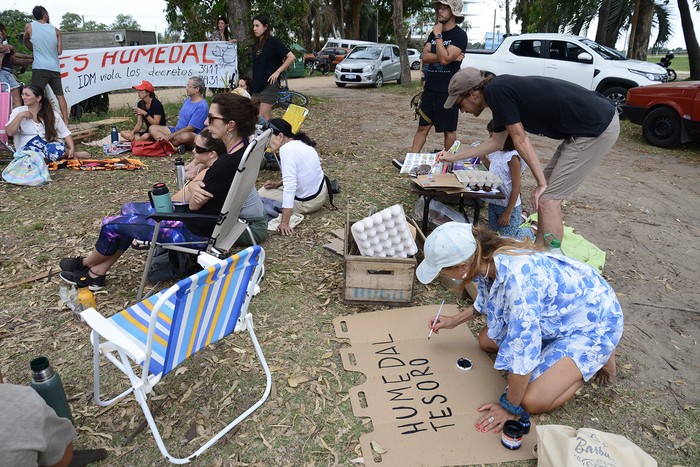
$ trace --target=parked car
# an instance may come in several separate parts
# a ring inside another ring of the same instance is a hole
[[[643,134],[647,142],[652,145],[664,148],[668,148],[693,140],[700,141],[700,81],[683,81],[633,88],[628,91],[623,114],[633,123],[642,125]]]
[[[388,80],[400,80],[401,76],[399,46],[390,44],[358,45],[335,69],[335,82],[338,87],[344,87],[348,84],[372,85],[379,88]]]
[[[649,62],[629,59],[617,50],[606,47],[586,38],[572,35],[549,33],[530,33],[505,37],[496,50],[488,50],[467,49],[465,58],[462,62],[462,68],[470,66],[496,74],[547,76],[578,84],[590,90],[594,90],[614,101],[619,110],[621,105],[625,103],[627,90],[635,87],[656,84],[667,80],[666,70],[660,66]]]
[[[331,64],[331,69],[335,68],[335,66],[339,63],[350,53],[351,49],[348,48],[333,47],[329,48],[325,48],[315,53],[309,53],[305,54],[303,58],[306,69],[312,69],[314,62],[316,62],[319,56],[325,55],[328,56],[332,55],[334,58]]]
[[[408,48],[407,51],[409,63],[412,70],[418,70],[419,68],[420,62],[421,52],[416,49],[412,48]]]

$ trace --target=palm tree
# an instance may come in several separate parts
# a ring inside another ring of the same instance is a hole
[[[684,37],[689,58],[690,72],[690,80],[700,80],[700,46],[696,37],[692,19],[690,15],[690,9],[687,0],[678,0],[678,5]],[[700,0],[694,0],[695,8],[700,10]]]

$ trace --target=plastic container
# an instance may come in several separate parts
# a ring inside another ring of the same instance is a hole
[[[37,392],[56,413],[60,417],[66,418],[73,422],[72,414],[66,396],[60,376],[50,366],[48,358],[44,356],[40,356],[30,361],[30,367],[32,371],[31,378],[31,385]]]
[[[169,213],[173,213],[173,206],[169,190],[165,183],[155,183],[151,191],[148,192],[149,199],[152,207],[154,208],[156,212]]]
[[[503,446],[509,449],[514,450],[519,449],[522,444],[523,432],[523,428],[519,422],[514,420],[509,420],[504,423],[501,439]]]
[[[527,435],[530,431],[531,425],[529,413],[523,412],[520,417],[519,422],[523,430],[523,435]]]
[[[119,140],[119,134],[117,130],[116,126],[113,126],[111,130],[111,142],[113,143],[117,143]]]
[[[79,305],[82,309],[81,311],[90,308],[96,308],[96,303],[95,298],[93,293],[88,286],[87,277],[80,277],[76,283],[78,288],[77,297]]]
[[[185,165],[183,159],[180,157],[176,157],[174,163],[175,167],[176,185],[179,191],[183,188],[185,184]]]

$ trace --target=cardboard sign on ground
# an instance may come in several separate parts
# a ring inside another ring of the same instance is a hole
[[[484,403],[497,402],[507,383],[494,368],[492,359],[480,349],[476,340],[466,326],[440,332],[427,340],[429,319],[437,314],[439,306],[424,306],[381,311],[339,317],[334,320],[336,336],[350,340],[351,346],[340,350],[345,370],[363,372],[367,378],[366,382],[350,390],[350,399],[355,416],[371,418],[374,431],[360,437],[365,466],[433,466],[481,464],[533,459],[533,447],[536,442],[534,423],[530,433],[524,437],[522,448],[513,451],[501,446],[500,434],[478,432],[474,425],[479,416],[477,408]],[[469,358],[474,365],[470,371],[459,370],[455,364],[459,357]],[[455,315],[458,311],[456,305],[444,305],[443,315]]]

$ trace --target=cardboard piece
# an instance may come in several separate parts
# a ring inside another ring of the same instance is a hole
[[[416,183],[424,189],[436,189],[449,188],[465,190],[464,186],[453,173],[447,173],[445,174],[421,175],[416,178]]]
[[[363,372],[368,380],[349,391],[353,412],[358,417],[371,417],[374,431],[360,436],[365,466],[402,465],[438,466],[495,463],[534,458],[532,451],[536,441],[535,422],[519,450],[512,451],[502,446],[500,434],[478,432],[474,425],[479,416],[476,409],[484,403],[497,402],[507,383],[494,368],[492,359],[479,348],[477,341],[465,326],[435,334],[428,340],[428,321],[437,313],[439,305],[387,310],[339,317],[333,320],[337,337],[350,339],[351,347],[340,349],[345,370]],[[467,356],[474,364],[470,372],[457,369],[456,359]],[[451,315],[458,313],[456,305],[445,305],[442,314]],[[381,447],[381,454],[371,448],[372,443]]]

